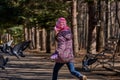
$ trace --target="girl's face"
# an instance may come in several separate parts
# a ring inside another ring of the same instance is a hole
[[[59,21],[55,24],[57,24],[57,27],[61,29],[65,27],[65,21]]]
[[[62,21],[59,23],[61,28],[64,28],[65,24],[66,23]]]

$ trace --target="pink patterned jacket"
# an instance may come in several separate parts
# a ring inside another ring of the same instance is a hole
[[[72,39],[72,34],[70,29],[66,30],[63,30],[58,33],[56,37],[57,42],[57,44],[58,42],[56,51],[58,54],[58,58],[54,61],[61,63],[73,62],[74,60],[73,50]]]

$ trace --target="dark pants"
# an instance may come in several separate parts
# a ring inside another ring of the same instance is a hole
[[[73,62],[69,62],[67,63],[55,63],[55,65],[53,71],[52,80],[57,80],[58,73],[61,68],[64,64],[66,64],[68,68],[72,75],[73,75],[79,78],[79,77],[83,75],[79,72],[75,70],[74,63]]]

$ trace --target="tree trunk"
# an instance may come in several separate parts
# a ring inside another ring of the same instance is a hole
[[[106,3],[106,7],[105,18],[105,41],[107,41],[108,37],[108,0],[106,0],[105,3]]]
[[[40,51],[40,38],[39,31],[39,27],[37,25],[36,30],[36,47],[37,51]]]
[[[110,37],[110,33],[111,33],[110,29],[112,24],[111,23],[111,2],[109,0],[108,5],[108,13],[109,11],[108,16],[108,27],[107,31],[108,29],[107,35],[108,39]]]
[[[99,13],[98,11],[99,20],[97,28],[97,43],[96,50],[99,52],[103,50],[104,42],[104,33],[103,35],[104,31],[103,28],[104,30],[103,26],[104,28],[104,24],[103,15],[104,17],[101,6],[101,1],[99,0],[98,3],[98,7],[99,5],[98,9]]]
[[[35,33],[36,35],[35,31],[36,32],[34,27],[32,27],[31,33],[32,41],[31,46],[32,44],[32,49],[35,49]]]
[[[25,25],[24,27],[24,39],[27,40],[28,40],[28,29]]]
[[[50,53],[51,52],[50,41],[50,30],[47,30],[46,41],[46,53]]]
[[[73,35],[73,46],[74,54],[77,55],[79,49],[77,48],[79,48],[78,45],[78,35],[77,31],[78,33],[77,28],[77,0],[72,0],[72,21]]]
[[[45,28],[42,29],[41,38],[41,50],[44,51],[46,50],[46,35]]]
[[[95,20],[96,22],[95,17],[95,5],[94,1],[90,1],[89,3],[88,1],[88,12],[89,16],[88,25],[89,23],[88,28],[88,43],[87,52],[90,53],[94,53],[92,51],[97,47],[93,48],[93,43],[96,43],[96,40],[93,40],[93,35],[95,39],[96,32],[95,34],[96,30],[95,32],[95,24],[96,24]],[[94,29],[94,33],[93,31]]]

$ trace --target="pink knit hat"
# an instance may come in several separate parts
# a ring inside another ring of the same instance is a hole
[[[61,17],[59,18],[58,19],[56,23],[56,27],[55,25],[54,29],[57,33],[58,32],[61,30],[66,30],[70,28],[67,26],[67,24],[66,19],[62,17]]]

